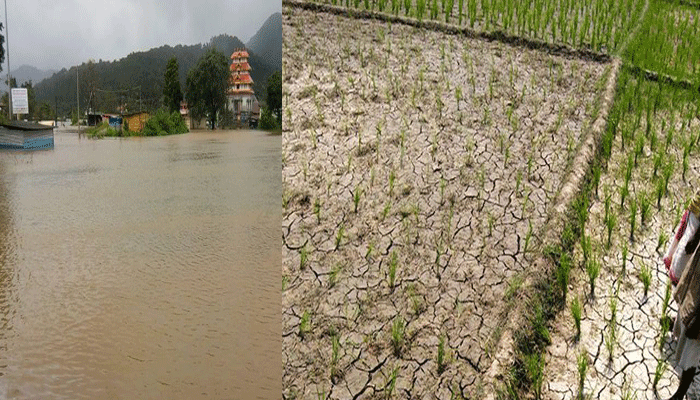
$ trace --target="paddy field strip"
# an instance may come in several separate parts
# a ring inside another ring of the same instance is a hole
[[[342,7],[359,12],[369,12],[375,15],[383,14],[425,22],[436,21],[454,26],[465,27],[478,32],[496,32],[551,43],[562,44],[577,48],[583,48],[608,54],[616,54],[639,21],[644,11],[645,0],[584,0],[580,1],[564,0],[531,0],[527,1],[509,0],[319,0],[318,3]]]
[[[541,232],[586,135],[600,113],[601,96],[612,68],[612,64],[565,57],[398,24],[351,18],[284,7],[283,149],[284,153],[283,348],[284,398],[479,397],[492,391],[486,375],[492,365],[509,312],[518,305],[520,288],[532,273],[531,263],[541,256]],[[536,373],[539,359],[533,361],[533,380],[547,378]]]

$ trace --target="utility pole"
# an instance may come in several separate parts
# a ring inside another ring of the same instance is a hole
[[[77,106],[77,112],[78,122],[79,136],[81,132],[80,129],[80,122],[79,93],[79,79],[78,66],[76,66],[76,84],[77,90],[76,88]]]
[[[11,69],[10,67],[9,46],[9,31],[8,27],[7,6],[7,0],[5,0],[5,12],[6,22],[5,27],[6,31],[5,38],[6,47],[7,51],[6,50],[8,65],[8,70],[7,74],[8,78],[8,115],[11,122],[12,119],[12,107],[11,84],[11,77],[10,73]]]

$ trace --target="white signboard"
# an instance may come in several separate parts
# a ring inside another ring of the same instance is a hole
[[[26,88],[14,88],[11,90],[12,96],[12,102],[13,114],[29,114],[28,103],[28,94]]]

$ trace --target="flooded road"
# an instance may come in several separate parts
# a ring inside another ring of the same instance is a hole
[[[197,132],[169,137],[92,140],[57,130],[54,150],[33,152],[0,151],[0,398],[37,399],[277,399],[281,392],[281,240],[279,236],[281,185],[281,137],[254,131]]]

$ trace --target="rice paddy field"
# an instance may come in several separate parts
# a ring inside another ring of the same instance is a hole
[[[298,2],[283,1],[284,46],[283,103],[283,399],[466,398],[651,398],[671,396],[677,384],[668,316],[676,315],[661,255],[698,181],[700,132],[698,5],[692,2],[591,0],[577,2],[557,0],[355,1]]]

